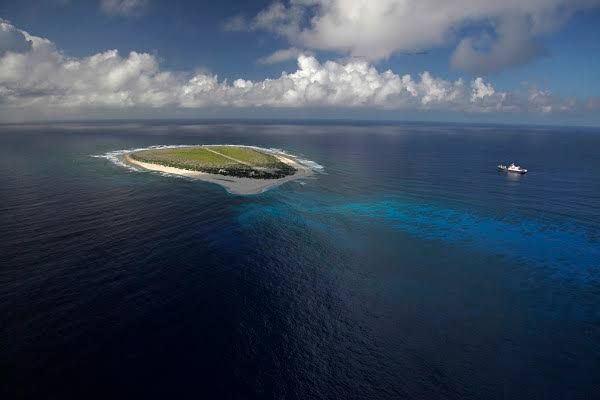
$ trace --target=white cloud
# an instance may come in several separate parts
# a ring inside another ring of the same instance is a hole
[[[291,48],[278,50],[267,56],[259,58],[257,61],[261,64],[274,64],[283,62],[298,58],[301,54],[305,54],[307,53],[295,48]]]
[[[314,56],[298,55],[298,69],[292,73],[282,73],[279,78],[256,81],[238,79],[230,83],[206,72],[178,73],[161,70],[154,55],[132,52],[123,57],[115,49],[82,58],[67,57],[49,40],[18,30],[31,45],[31,49],[25,52],[7,51],[0,58],[0,109],[27,108],[42,110],[49,108],[78,109],[92,108],[159,107],[191,108],[214,107],[286,107],[293,108],[310,107],[359,108],[398,110],[430,110],[480,113],[485,112],[549,112],[574,110],[578,105],[574,100],[555,97],[546,91],[532,90],[521,93],[501,92],[479,77],[466,84],[462,79],[450,81],[435,77],[426,71],[414,79],[410,74],[399,75],[389,70],[381,72],[365,60],[352,60],[344,63],[331,61],[320,63]]]
[[[100,7],[103,12],[108,15],[130,16],[134,16],[142,14],[145,10],[148,4],[148,0],[100,0]]]
[[[354,56],[360,56],[372,61],[384,59],[397,52],[423,50],[438,46],[451,44],[460,34],[460,30],[467,27],[476,33],[461,40],[451,61],[455,67],[475,72],[491,72],[511,65],[523,63],[542,53],[542,49],[536,43],[536,38],[559,28],[575,11],[600,5],[600,0],[379,0],[289,0],[285,3],[276,1],[246,24],[246,29],[260,29],[274,32],[288,39],[293,47],[335,51]],[[483,33],[484,28],[492,31],[487,36]]]
[[[451,65],[455,68],[479,74],[484,74],[498,71],[513,65],[524,64],[545,52],[543,48],[533,37],[530,30],[529,22],[524,18],[511,17],[501,19],[496,23],[495,30],[498,36],[495,40],[485,34],[477,38],[468,37],[461,40],[451,58]]]
[[[18,53],[27,51],[31,49],[32,43],[26,39],[25,35],[8,22],[0,18],[0,56],[4,55],[5,52],[9,51]]]
[[[471,101],[477,101],[478,99],[482,99],[495,94],[495,90],[491,84],[486,84],[482,78],[478,76],[471,84],[472,90],[472,94]]]

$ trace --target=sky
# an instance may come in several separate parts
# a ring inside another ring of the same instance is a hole
[[[405,120],[600,125],[600,0],[250,0],[246,1],[72,0],[0,0],[0,122],[13,122],[73,119],[168,118],[316,118]]]

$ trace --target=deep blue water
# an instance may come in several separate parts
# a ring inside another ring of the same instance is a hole
[[[97,397],[283,399],[591,399],[600,397],[600,129],[408,124],[404,125],[147,122],[141,123],[81,123],[0,127],[0,398],[84,398]],[[325,167],[312,178],[289,183],[257,196],[234,196],[214,184],[128,170],[98,156],[117,150],[164,144],[202,144],[206,143],[249,144],[283,149]],[[516,161],[531,170],[526,176],[508,176],[495,171],[496,163]]]

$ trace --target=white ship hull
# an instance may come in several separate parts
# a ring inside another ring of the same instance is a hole
[[[508,167],[503,165],[499,165],[497,168],[499,171],[508,173],[523,174],[527,173],[527,169],[512,165]]]

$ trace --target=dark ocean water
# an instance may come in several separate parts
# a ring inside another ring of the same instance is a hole
[[[402,125],[271,124],[152,122],[0,126],[0,398],[78,398],[105,397],[252,399],[585,399],[600,398],[600,129],[406,124]],[[113,151],[162,144],[203,144],[207,143],[249,144],[282,149],[324,166],[313,178],[292,182],[262,194],[248,197],[230,195],[220,186],[147,172],[134,172],[97,156]],[[526,176],[508,176],[495,171],[496,163],[516,161],[531,170]]]

